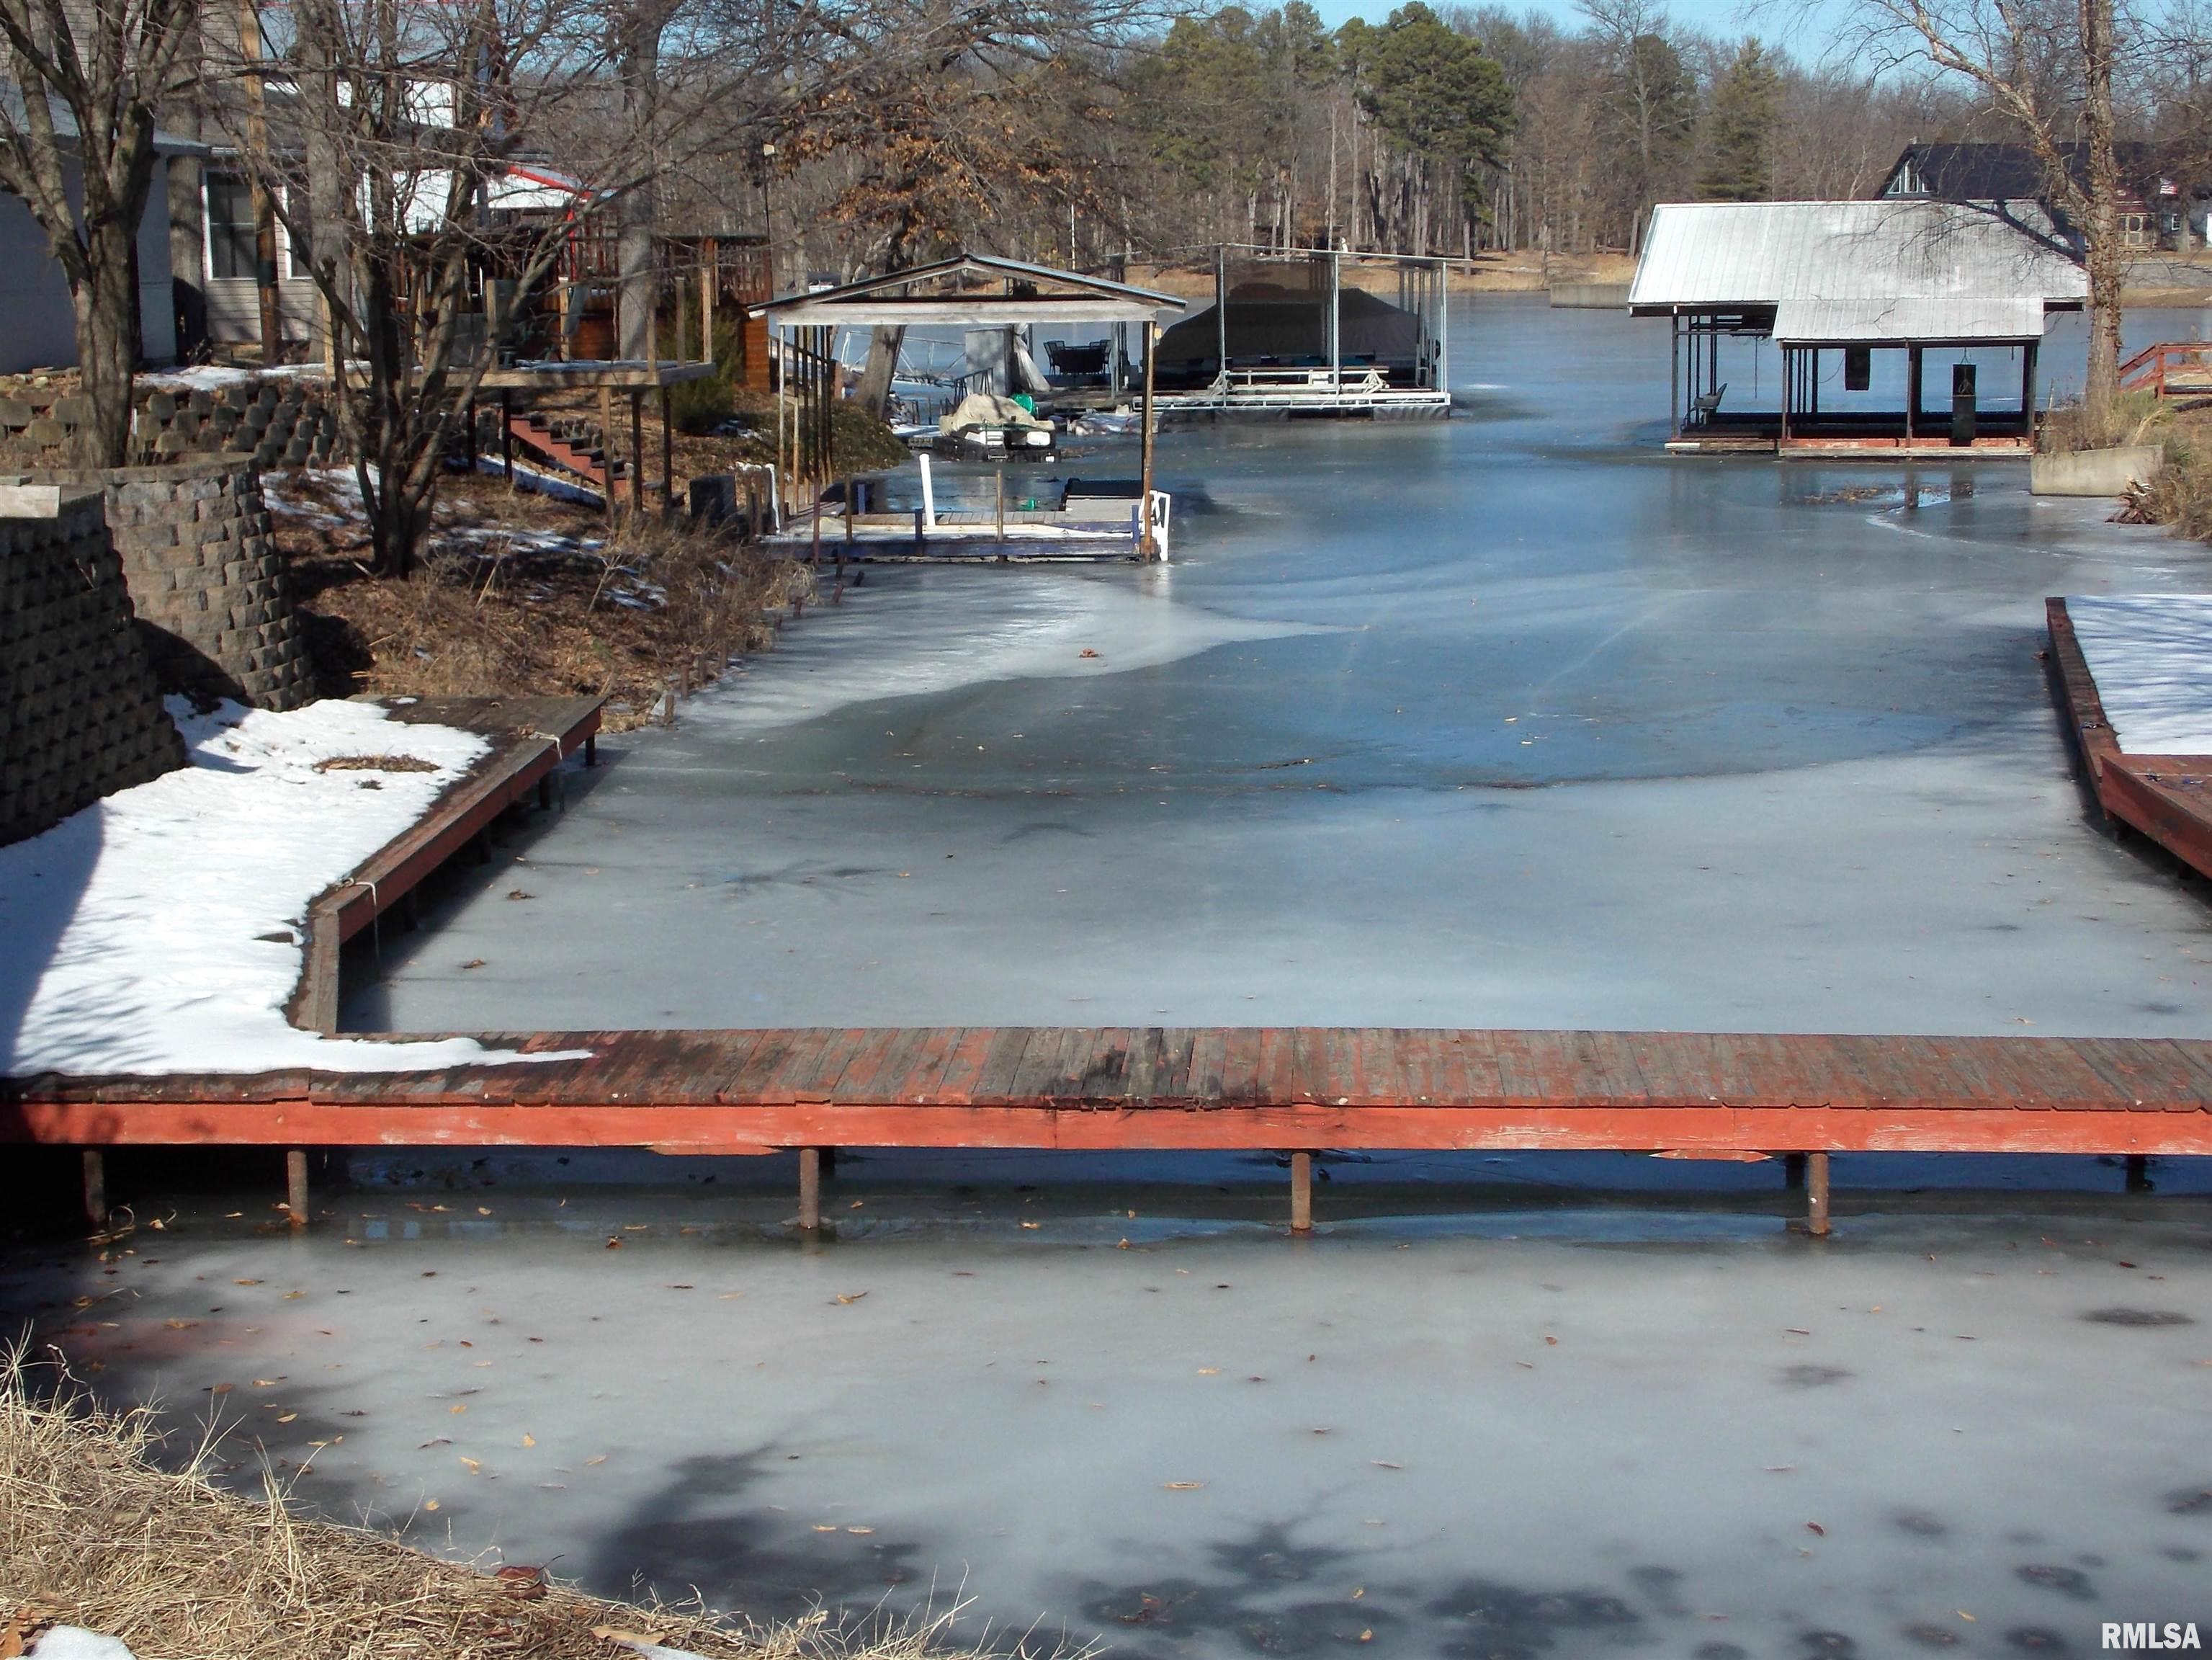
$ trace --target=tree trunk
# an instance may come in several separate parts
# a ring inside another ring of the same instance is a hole
[[[653,135],[657,101],[658,58],[664,15],[658,0],[641,0],[624,21],[620,70],[623,122],[635,146],[639,163],[639,183],[621,198],[617,208],[620,333],[618,356],[641,361],[649,356],[650,313],[657,300],[653,246],[655,211],[654,165],[658,150]]]
[[[128,464],[133,377],[137,353],[138,324],[134,238],[123,225],[111,220],[87,227],[88,276],[72,293],[82,392],[91,406],[91,418],[77,442],[85,465],[102,469]]]
[[[878,419],[884,418],[906,329],[902,325],[872,328],[868,357],[856,389],[855,400],[860,407]]]
[[[2120,301],[2123,277],[2118,209],[2118,179],[2115,151],[2112,87],[2114,26],[2113,0],[2079,0],[2085,75],[2083,129],[2087,149],[2088,211],[2086,235],[2090,328],[2084,401],[2089,427],[2103,437],[2111,423],[2117,393],[2122,317]]]

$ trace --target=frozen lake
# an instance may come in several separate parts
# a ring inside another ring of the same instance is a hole
[[[187,1426],[214,1402],[334,1515],[378,1518],[427,1544],[541,1563],[616,1594],[641,1583],[766,1614],[970,1595],[979,1619],[1106,1639],[1117,1657],[1371,1654],[1523,1660],[1630,1653],[1701,1660],[1821,1655],[2088,1656],[2106,1619],[2212,1620],[2212,1206],[2201,1197],[1948,1196],[1849,1197],[1836,1238],[1805,1241],[1740,1191],[1683,1211],[1646,1192],[1568,1208],[1534,1186],[1455,1194],[1449,1219],[1404,1187],[1355,1221],[1356,1168],[1322,1190],[1323,1234],[1296,1244],[1248,1219],[1280,1207],[1279,1171],[1220,1160],[1197,1192],[1034,1162],[909,1161],[904,1183],[866,1158],[841,1171],[830,1202],[848,1238],[811,1251],[787,1242],[788,1194],[700,1184],[514,1188],[453,1160],[459,1183],[337,1196],[337,1214],[303,1241],[255,1235],[268,1195],[237,1218],[203,1198],[108,1266],[18,1260],[0,1271],[0,1306],[41,1311],[100,1388],[130,1398],[158,1392]]]
[[[1285,1175],[1269,1158],[847,1155],[824,1193],[838,1241],[793,1242],[793,1162],[459,1152],[358,1158],[304,1239],[270,1228],[276,1188],[204,1189],[146,1158],[117,1158],[117,1190],[163,1224],[114,1252],[0,1255],[0,1310],[34,1319],[110,1395],[161,1398],[185,1426],[215,1403],[336,1516],[374,1517],[425,1543],[769,1614],[972,1596],[978,1620],[1098,1639],[1135,1658],[1343,1653],[1495,1660],[2092,1654],[2104,1620],[2212,1620],[2212,1171],[2162,1163],[2146,1196],[2100,1160],[1838,1158],[1834,1239],[1790,1235],[1778,1169],[1602,1156],[1323,1158],[1314,1240],[1285,1238]],[[1463,417],[1438,427],[1219,429],[1164,441],[1180,537],[1167,569],[878,569],[665,731],[610,739],[558,818],[462,881],[348,1006],[356,1026],[430,1030],[783,1023],[1308,1023],[2209,1035],[2203,898],[2086,823],[2037,656],[2047,593],[2212,590],[2208,550],[2104,522],[2104,503],[2030,500],[2018,464],[1898,468],[1663,459],[1665,330],[1504,300],[1462,309],[1454,337]]]
[[[1512,299],[1462,308],[1454,342],[1465,417],[1431,427],[1322,423],[1171,434],[1161,471],[1179,498],[1176,562],[1164,569],[879,568],[719,690],[690,702],[678,729],[609,742],[614,763],[501,874],[391,952],[389,978],[350,1000],[352,1025],[410,1030],[811,1024],[1317,1024],[2208,1035],[2203,900],[2086,824],[2038,656],[2046,594],[2212,587],[2212,550],[2106,522],[2107,503],[2029,497],[2020,463],[1905,467],[1665,457],[1656,447],[1667,400],[1664,328]],[[1110,447],[1063,470],[1121,471],[1130,457]]]

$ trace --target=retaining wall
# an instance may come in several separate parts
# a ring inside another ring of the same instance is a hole
[[[252,457],[233,454],[158,466],[58,476],[66,483],[104,489],[107,525],[163,689],[203,697],[230,697],[263,708],[289,709],[313,699],[313,662],[294,606],[287,570],[270,538],[269,516]]]
[[[2120,496],[2136,484],[2147,483],[2164,469],[2164,449],[2159,445],[2140,445],[2035,455],[2031,458],[2031,493],[2039,496]]]
[[[38,834],[108,793],[143,782],[185,763],[185,745],[162,706],[161,693],[143,649],[121,569],[105,525],[103,496],[98,489],[40,489],[0,484],[0,844]]]

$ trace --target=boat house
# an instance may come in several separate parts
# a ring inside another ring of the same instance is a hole
[[[1158,371],[1161,410],[1167,418],[1332,417],[1392,420],[1444,418],[1450,413],[1446,301],[1448,261],[1437,257],[1364,255],[1335,251],[1291,252],[1224,246],[1212,249],[1214,303],[1169,327],[1159,341]]]
[[[2033,447],[2038,349],[2051,313],[2083,307],[2087,277],[2070,248],[2033,204],[1889,201],[1664,204],[1656,209],[1629,298],[1632,314],[1670,320],[1673,397],[1666,447],[1675,453],[1751,452],[1812,457],[2021,454]]]

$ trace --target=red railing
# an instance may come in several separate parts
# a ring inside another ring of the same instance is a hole
[[[2208,381],[2212,381],[2212,341],[2165,342],[2145,348],[2120,366],[2118,375],[2123,390],[2151,390],[2160,398],[2168,395],[2168,376],[2172,368],[2189,367],[2204,370]]]

